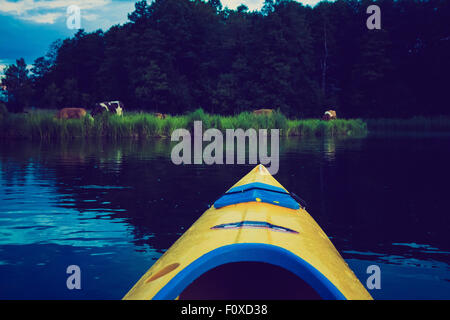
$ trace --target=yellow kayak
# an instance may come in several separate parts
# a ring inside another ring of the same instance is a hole
[[[123,299],[156,299],[160,300],[183,299],[193,300],[198,299],[218,300],[225,299],[248,299],[252,300],[275,299],[373,299],[348,266],[324,232],[302,206],[268,171],[264,166],[258,165],[223,195],[180,237],[140,279],[126,295]]]

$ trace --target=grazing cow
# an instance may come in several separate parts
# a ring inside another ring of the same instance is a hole
[[[56,115],[56,118],[61,119],[80,119],[84,117],[87,113],[85,109],[81,108],[64,108],[60,110],[59,110]]]
[[[270,115],[275,111],[272,109],[257,109],[259,110],[255,110],[254,109],[253,114],[258,115]]]
[[[326,111],[322,117],[322,121],[323,120],[327,121],[337,119],[337,116],[335,111],[333,110],[330,110]]]
[[[107,102],[104,102],[96,103],[93,108],[91,114],[93,117],[99,114],[101,114],[105,112],[116,114],[120,116],[124,115],[123,114],[123,110],[124,104],[120,101],[111,101]]]
[[[169,116],[168,114],[158,113],[153,113],[153,115],[159,119],[164,119],[168,117]]]

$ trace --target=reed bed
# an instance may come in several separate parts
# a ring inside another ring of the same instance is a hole
[[[233,116],[225,116],[206,113],[201,109],[183,115],[171,116],[161,119],[150,113],[128,112],[123,116],[105,114],[94,118],[87,116],[82,119],[59,120],[54,117],[55,112],[39,110],[23,114],[5,114],[0,117],[0,138],[50,139],[63,139],[99,137],[115,139],[129,137],[141,139],[148,139],[154,137],[169,137],[174,129],[183,128],[192,131],[194,121],[202,121],[203,130],[210,128],[216,128],[222,131],[240,128],[246,130],[252,128],[256,130],[261,129],[280,129],[280,136],[326,136],[359,135],[367,133],[367,126],[365,122],[359,119],[340,119],[326,122],[318,119],[289,119],[279,112],[275,112],[270,115],[255,115],[246,111]]]

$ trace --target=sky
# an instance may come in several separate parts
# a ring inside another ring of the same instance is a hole
[[[16,59],[23,57],[28,64],[32,64],[35,59],[44,55],[53,41],[66,38],[75,34],[77,30],[67,28],[66,20],[68,16],[67,10],[70,5],[77,5],[81,11],[81,27],[89,32],[101,29],[105,31],[113,25],[126,23],[127,19],[127,14],[133,11],[135,0],[0,0],[0,77],[6,65],[14,63]],[[244,3],[251,11],[261,9],[264,0],[221,0],[223,6],[233,9]],[[320,0],[299,0],[306,5],[315,5]]]

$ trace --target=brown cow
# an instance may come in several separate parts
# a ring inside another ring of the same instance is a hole
[[[56,115],[56,118],[61,119],[80,119],[85,116],[86,116],[87,113],[85,109],[81,108],[64,108],[60,110],[59,110]]]
[[[325,114],[322,116],[322,120],[328,121],[331,120],[337,119],[337,116],[335,111],[333,110],[329,110],[323,113]]]
[[[275,111],[272,109],[257,109],[259,110],[255,110],[254,109],[253,114],[258,115],[270,115]]]
[[[168,117],[169,116],[168,114],[158,113],[153,113],[153,115],[159,119],[164,119]]]

